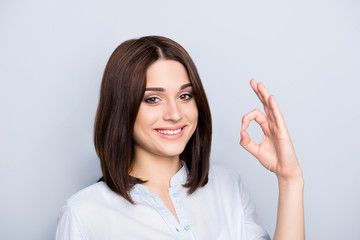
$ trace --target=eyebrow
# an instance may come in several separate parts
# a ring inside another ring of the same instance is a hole
[[[146,88],[145,91],[152,91],[165,92],[165,89],[163,88],[157,87],[153,87],[155,88]],[[187,87],[191,87],[193,85],[190,83],[186,84],[185,84],[180,87],[180,90],[187,88]]]

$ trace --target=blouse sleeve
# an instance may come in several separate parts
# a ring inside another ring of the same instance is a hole
[[[245,221],[245,228],[246,232],[247,240],[269,240],[271,239],[265,229],[260,226],[257,222],[257,216],[255,208],[255,205],[250,201],[250,197],[248,192],[245,190],[242,182],[240,177],[238,177],[238,184],[241,197],[241,200],[244,213]]]
[[[56,231],[55,240],[85,240],[87,239],[81,231],[81,229],[79,225],[79,223],[74,215],[70,205],[64,205],[62,208],[58,218],[58,222]]]

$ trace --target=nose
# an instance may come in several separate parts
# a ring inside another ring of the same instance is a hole
[[[163,116],[164,120],[171,121],[178,121],[182,119],[182,115],[180,107],[176,101],[170,101],[166,104],[166,108]]]

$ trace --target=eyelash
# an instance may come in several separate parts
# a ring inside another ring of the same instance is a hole
[[[182,94],[178,97],[185,96],[188,98],[183,100],[188,101],[192,99],[193,97],[194,96],[190,93],[186,93]]]
[[[159,101],[159,97],[153,96],[151,96],[144,99],[145,104],[146,103],[151,104],[155,104]],[[192,99],[193,97],[194,96],[190,93],[184,93],[179,96],[180,99],[183,95],[184,96],[187,98],[182,101],[188,101]]]
[[[154,104],[158,102],[159,100],[159,98],[157,97],[152,96],[152,97],[145,98],[144,101],[146,103],[150,104]],[[150,102],[150,100],[155,100],[157,101]]]

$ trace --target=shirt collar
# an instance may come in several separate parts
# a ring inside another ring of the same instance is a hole
[[[171,177],[170,182],[170,187],[176,187],[178,186],[186,183],[187,178],[189,171],[184,160],[180,160],[180,162],[182,165],[181,169],[174,175]],[[141,184],[135,184],[133,190],[141,194],[145,194],[145,195],[150,193],[147,187]]]
[[[182,165],[181,169],[173,176],[172,177],[170,181],[170,185],[171,187],[175,187],[182,184],[186,183],[187,178],[188,174],[188,170],[185,161],[181,160],[180,161]]]

